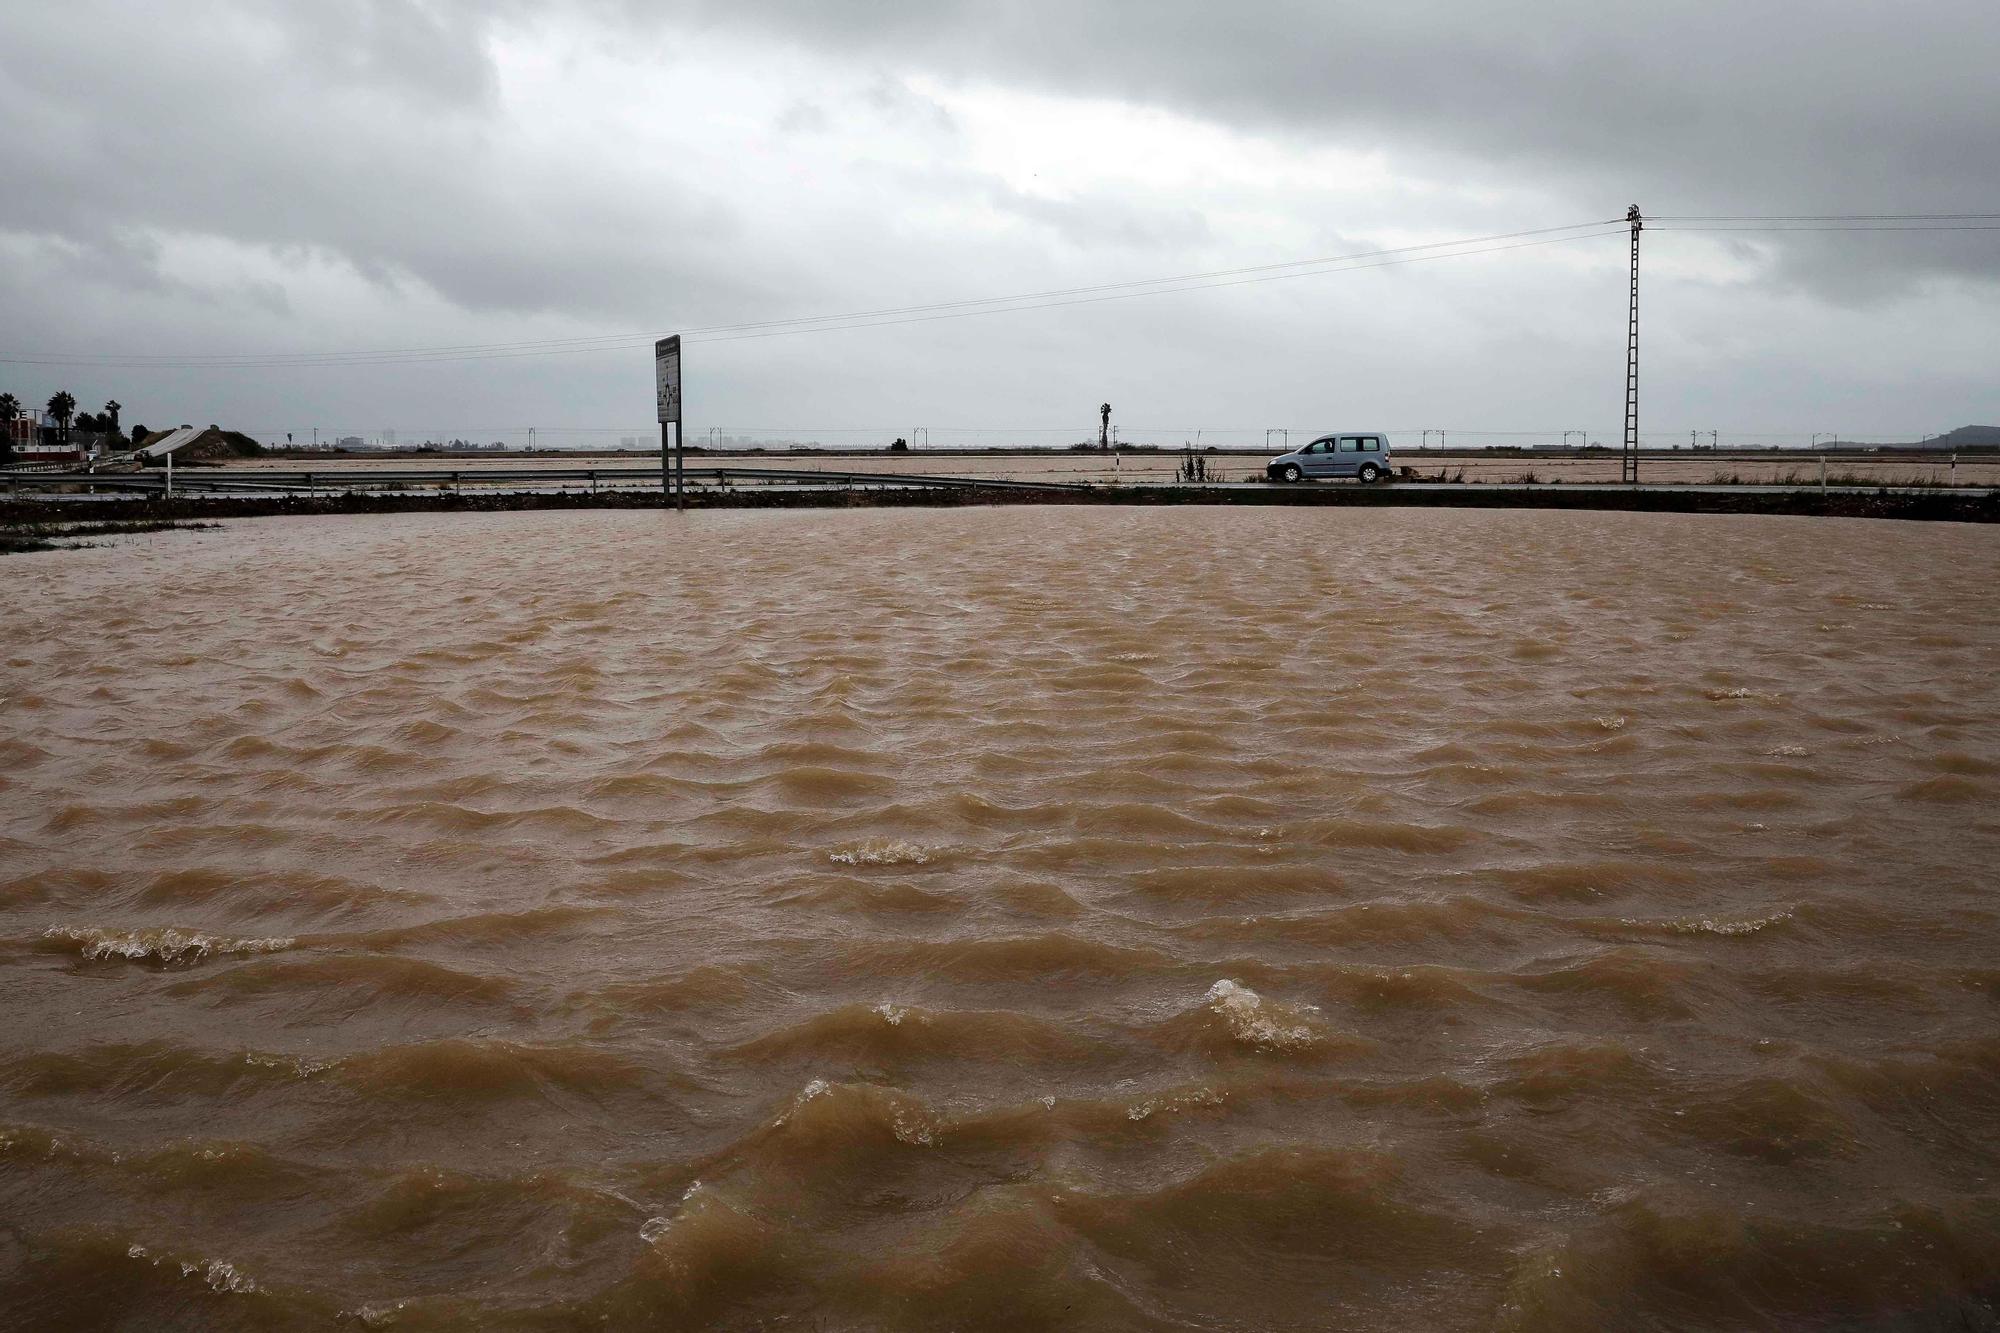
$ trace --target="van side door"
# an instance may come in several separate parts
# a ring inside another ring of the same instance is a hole
[[[1364,442],[1363,437],[1351,436],[1342,436],[1338,443],[1337,462],[1334,475],[1351,477],[1357,475],[1364,456],[1363,452]]]
[[[1306,476],[1323,477],[1334,475],[1335,457],[1334,450],[1335,442],[1332,436],[1312,441],[1302,452],[1302,465]]]

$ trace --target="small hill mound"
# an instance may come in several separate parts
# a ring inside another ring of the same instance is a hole
[[[223,462],[231,459],[262,456],[267,452],[265,447],[247,435],[212,425],[203,431],[188,427],[149,433],[138,450],[147,463],[162,463],[170,453],[177,463]]]

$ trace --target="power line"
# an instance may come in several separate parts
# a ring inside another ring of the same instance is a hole
[[[1976,212],[1972,213],[1887,213],[1767,215],[1648,215],[1645,221],[1702,222],[1840,222],[1895,221],[1899,222],[2000,220],[2000,213]]]
[[[1124,300],[1132,297],[1224,288],[1302,277],[1461,257],[1587,239],[1618,233],[1622,229],[1604,230],[1455,251],[1447,254],[1413,256],[1303,273],[1289,273],[1194,284],[1142,292],[1130,292],[940,314],[878,320],[809,329],[789,329],[693,338],[700,343],[731,341],[784,335],[796,332],[820,332],[949,319]]]
[[[2000,223],[1979,224],[1905,225],[1896,224],[1830,225],[1807,223],[1770,223],[1744,224],[1730,223],[1690,225],[1669,222],[1654,224],[1653,219],[1647,219],[1648,230],[1703,233],[1734,232],[1945,232],[2000,230]]]
[[[1623,218],[1602,220],[1325,257],[1000,296],[683,329],[686,342],[708,343],[834,332],[1092,304],[1231,287],[1490,253],[1623,234]],[[133,369],[241,369],[314,368],[519,359],[628,350],[660,335],[648,332],[509,342],[340,351],[161,356],[138,354],[68,355],[48,352],[0,356],[0,364],[90,366]],[[1648,229],[1700,233],[1816,231],[2000,231],[2000,213],[1884,213],[1878,214],[1718,215],[1662,215],[1646,219]]]
[[[1351,254],[1014,295],[697,328],[682,332],[687,341],[710,342],[843,330],[1065,306],[1233,286],[1470,255],[1594,237],[1606,223],[1595,221]],[[0,357],[2,364],[71,364],[166,369],[360,365],[504,359],[613,350],[650,342],[658,335],[652,332],[494,344],[467,344],[371,351],[162,357],[140,355],[64,356],[49,354]]]

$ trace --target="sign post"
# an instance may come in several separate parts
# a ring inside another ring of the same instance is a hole
[[[656,341],[655,348],[657,416],[661,429],[662,492],[674,495],[677,508],[685,509],[684,441],[682,427],[682,388],[681,339],[677,334]],[[669,454],[669,422],[673,427],[672,455]]]

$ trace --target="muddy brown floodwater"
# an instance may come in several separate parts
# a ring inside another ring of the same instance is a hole
[[[75,1328],[1239,1329],[1989,1328],[2000,1315],[2000,615],[2000,530],[1939,524],[1554,512],[1062,509],[512,514],[265,520],[6,559],[0,597],[0,1325]]]

